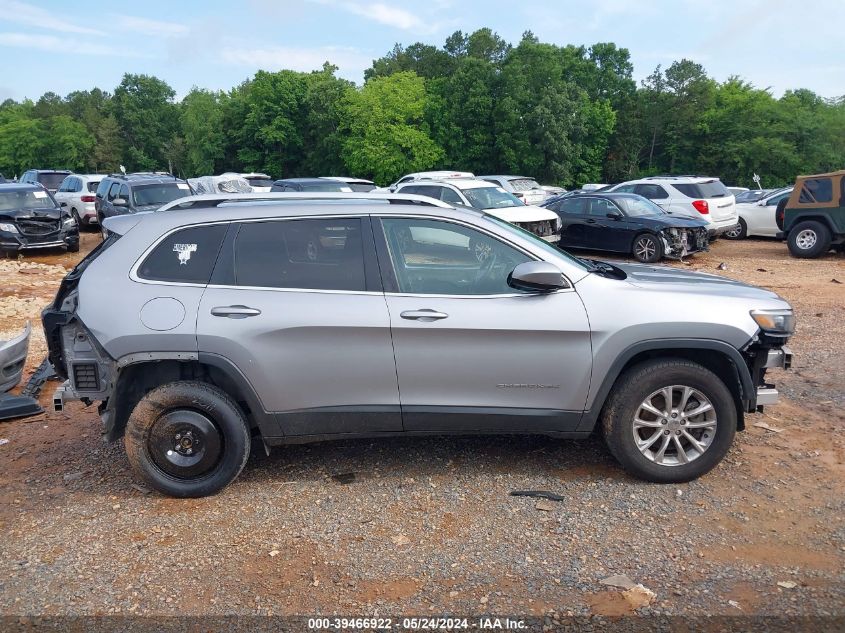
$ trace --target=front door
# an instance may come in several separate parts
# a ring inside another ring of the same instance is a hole
[[[574,431],[586,401],[591,369],[590,329],[583,304],[573,288],[547,293],[519,292],[507,285],[507,278],[517,264],[536,259],[516,247],[478,229],[443,219],[384,217],[378,235],[382,271],[388,273],[386,298],[390,316],[405,431],[461,432],[482,431]],[[487,243],[483,259],[476,256],[478,243]]]
[[[400,431],[402,427],[389,318],[379,279],[369,219],[353,217],[321,218],[242,222],[236,236],[225,243],[211,282],[202,298],[196,327],[199,353],[215,354],[231,361],[248,379],[268,413],[274,413],[285,436]]]

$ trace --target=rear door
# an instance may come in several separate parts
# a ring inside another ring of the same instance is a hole
[[[202,299],[197,322],[198,352],[225,358],[239,368],[258,395],[266,412],[275,413],[284,435],[308,435],[392,431],[402,430],[397,382],[388,313],[380,283],[369,217],[321,217],[244,222],[228,237],[210,285]]]
[[[564,198],[555,204],[552,208],[559,216],[561,220],[560,241],[560,246],[577,248],[585,246],[585,236],[586,222],[589,218],[589,206],[587,198],[577,197]]]
[[[490,234],[455,221],[412,217],[384,217],[381,221],[382,231],[376,231],[381,267],[385,273],[386,299],[389,309],[405,431],[453,432],[480,431],[570,431],[576,428],[585,404],[591,369],[590,329],[583,304],[573,288],[549,293],[518,292],[507,284],[508,276],[517,264],[534,260],[532,256]],[[487,242],[486,257],[479,261],[472,245]]]

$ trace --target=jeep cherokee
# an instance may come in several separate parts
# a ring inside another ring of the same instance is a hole
[[[267,446],[341,438],[458,433],[534,433],[583,439],[599,428],[613,454],[630,473],[654,482],[685,482],[710,470],[724,457],[745,414],[777,401],[777,390],[764,379],[768,367],[788,367],[791,356],[785,344],[794,326],[792,308],[774,293],[713,275],[639,264],[612,264],[575,258],[528,232],[485,212],[465,209],[420,196],[392,194],[265,194],[200,195],[175,201],[157,212],[106,219],[109,237],[68,274],[43,317],[51,364],[65,380],[53,400],[59,410],[67,400],[97,401],[108,440],[123,436],[131,468],[142,481],[168,495],[191,497],[213,494],[235,479],[247,461],[253,434]],[[487,243],[488,256],[480,260],[469,245]]]

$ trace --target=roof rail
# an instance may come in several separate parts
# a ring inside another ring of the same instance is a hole
[[[642,179],[647,180],[670,179],[681,178],[702,178],[705,176],[692,175],[688,174],[684,175],[672,175],[668,174],[666,175],[660,175],[648,176]]]
[[[205,194],[189,196],[175,200],[161,207],[158,211],[165,211],[173,209],[200,208],[216,207],[222,204],[245,202],[267,202],[293,200],[335,201],[354,200],[364,200],[385,201],[391,204],[397,204],[409,202],[442,208],[453,209],[455,206],[436,199],[416,194],[377,193],[363,192],[344,193],[328,192],[266,192],[264,193],[215,194]]]

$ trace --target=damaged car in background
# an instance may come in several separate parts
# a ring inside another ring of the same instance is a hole
[[[39,184],[11,183],[2,183],[0,187],[0,257],[8,253],[15,253],[26,250],[50,248],[63,248],[70,252],[79,252],[79,226],[68,209],[60,207],[52,195]]]
[[[637,194],[603,193],[584,193],[547,201],[543,206],[556,212],[561,219],[560,240],[559,245],[563,248],[579,248],[629,254],[642,263],[654,263],[664,258],[680,259],[689,254],[709,250],[709,241],[706,220],[676,215],[667,212],[651,201]]]

